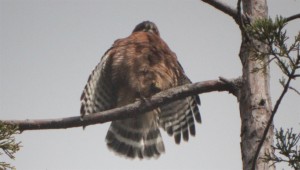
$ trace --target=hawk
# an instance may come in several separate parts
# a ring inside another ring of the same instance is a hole
[[[126,105],[134,102],[137,100],[144,100],[157,92],[178,86],[191,83],[177,59],[176,55],[161,38],[157,27],[153,22],[145,21],[136,26],[131,35],[125,38],[116,40],[112,46],[103,56],[100,62],[92,72],[84,89],[81,98],[81,116],[83,116]],[[170,136],[174,136],[176,144],[180,144],[181,138],[187,142],[189,138],[189,134],[195,136],[195,127],[194,120],[201,123],[200,113],[197,105],[201,105],[198,95],[195,95],[166,104],[144,114],[122,120],[112,121],[106,136],[106,142],[109,149],[120,155],[130,158],[158,158],[165,150],[159,127],[165,130]]]

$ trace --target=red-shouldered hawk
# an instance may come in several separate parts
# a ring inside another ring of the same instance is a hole
[[[105,53],[100,62],[92,72],[85,87],[81,97],[81,116],[83,116],[129,104],[139,99],[146,100],[146,98],[158,92],[174,87],[190,83],[192,83],[185,74],[175,55],[161,38],[158,30],[155,24],[149,21],[145,21],[137,25],[130,36],[125,38],[116,40],[110,49]],[[201,104],[198,95],[194,95],[189,97],[166,104],[152,111],[137,116],[133,118],[129,118],[122,120],[112,121],[106,136],[106,142],[108,147],[115,152],[126,157],[133,158],[137,157],[142,158],[159,157],[165,150],[159,127],[163,128],[169,135],[174,136],[176,144],[179,144],[182,136],[184,141],[188,141],[189,137],[189,133],[194,137],[195,131],[194,119],[200,123],[201,119],[197,104]]]

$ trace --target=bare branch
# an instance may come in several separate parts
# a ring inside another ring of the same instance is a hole
[[[28,120],[5,120],[1,122],[8,124],[17,125],[20,131],[30,130],[53,129],[61,129],[92,125],[93,124],[109,122],[110,121],[132,117],[138,114],[141,114],[154,109],[163,104],[179,99],[189,96],[202,93],[206,93],[214,91],[227,91],[235,95],[235,89],[233,87],[231,82],[238,82],[239,79],[233,79],[227,83],[223,81],[217,80],[212,80],[189,84],[164,91],[154,95],[146,100],[138,101],[134,103],[118,108],[113,109],[101,112],[86,116],[83,119],[79,116],[54,119]]]
[[[204,2],[212,6],[221,11],[230,16],[238,23],[238,11],[234,8],[233,8],[230,6],[222,2],[215,0],[201,0]]]
[[[299,95],[300,95],[300,92],[296,89],[293,87],[289,87],[289,89],[293,90],[295,92]]]
[[[235,20],[237,24],[238,24],[242,34],[245,38],[245,41],[249,41],[250,39],[248,34],[245,29],[246,25],[250,23],[249,18],[242,14],[242,10],[241,3],[242,5],[242,0],[238,0],[237,5],[237,18]]]
[[[291,21],[295,19],[300,19],[300,13],[298,14],[296,14],[286,18],[287,23],[288,22]]]

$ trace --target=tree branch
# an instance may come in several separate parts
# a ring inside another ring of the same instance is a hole
[[[289,22],[295,19],[299,19],[300,17],[300,13],[298,14],[296,14],[286,18],[286,21]]]
[[[228,91],[229,93],[236,94],[237,89],[233,87],[233,82],[237,83],[241,81],[239,78],[237,79],[233,79],[228,82],[226,82],[219,80],[212,80],[194,83],[181,86],[166,90],[156,94],[151,97],[144,100],[137,101],[131,104],[122,107],[109,110],[101,112],[86,116],[82,118],[80,116],[52,119],[28,120],[2,120],[3,124],[8,124],[17,125],[20,131],[30,130],[53,129],[61,129],[92,125],[99,123],[103,123],[115,120],[123,119],[136,116],[136,115],[141,114],[154,109],[163,104],[179,99],[189,96],[202,93],[206,93],[214,91]]]
[[[204,2],[212,6],[221,11],[230,16],[238,23],[238,11],[234,8],[233,8],[230,6],[222,2],[215,0],[201,0]]]

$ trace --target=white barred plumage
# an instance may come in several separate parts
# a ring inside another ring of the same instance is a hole
[[[83,116],[129,104],[137,100],[147,100],[146,98],[158,92],[174,87],[191,83],[185,74],[175,55],[160,37],[159,32],[155,24],[149,21],[145,21],[137,25],[130,36],[122,39],[116,40],[111,48],[105,53],[100,62],[92,72],[85,87],[81,97],[81,116]],[[194,120],[200,123],[201,121],[200,113],[197,106],[201,103],[197,94],[189,97],[166,104],[152,111],[137,116],[133,118],[129,118],[112,122],[106,136],[106,142],[108,147],[113,151],[123,156],[131,158],[144,158],[159,157],[165,150],[159,127],[163,128],[169,135],[174,136],[176,144],[180,144],[181,138],[187,142],[189,139],[189,134],[195,136],[195,125]]]

